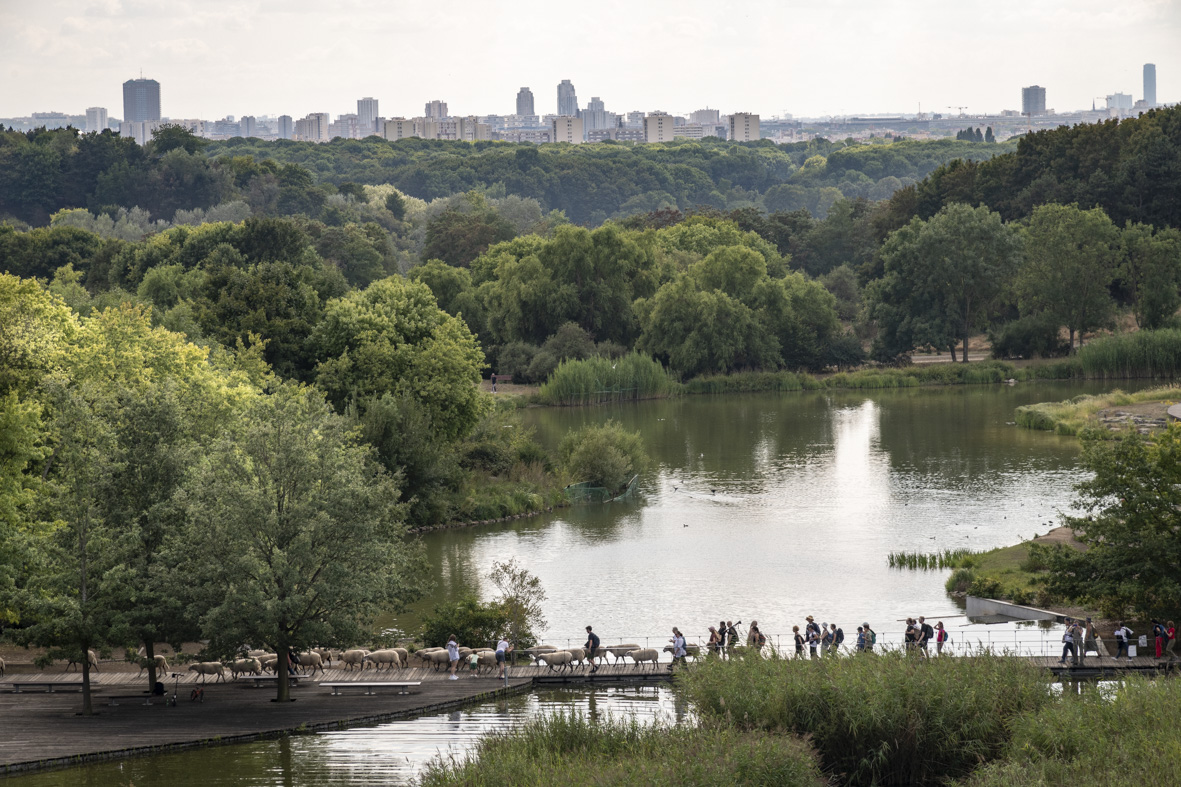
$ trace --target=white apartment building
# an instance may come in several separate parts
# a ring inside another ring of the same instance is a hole
[[[379,133],[384,139],[392,141],[416,136],[415,131],[415,121],[402,118],[394,118],[385,120]]]
[[[330,118],[328,113],[311,113],[304,118],[296,121],[293,138],[301,141],[326,142],[332,139],[329,135]]]
[[[756,141],[760,139],[760,115],[748,113],[734,113],[729,116],[729,140],[743,142]]]
[[[109,124],[108,111],[105,107],[92,107],[86,109],[86,132],[100,132],[107,128]]]
[[[551,127],[551,137],[554,142],[567,142],[573,144],[581,144],[584,140],[583,122],[581,118],[569,116],[560,116],[553,119]]]
[[[645,141],[648,143],[667,142],[674,140],[675,119],[671,115],[658,111],[650,114],[644,118]]]

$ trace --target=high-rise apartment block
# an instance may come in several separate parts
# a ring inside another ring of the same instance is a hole
[[[1129,111],[1133,109],[1133,98],[1131,94],[1117,93],[1106,95],[1106,105],[1108,110]]]
[[[448,106],[446,102],[438,100],[433,100],[425,104],[424,116],[429,119],[436,120],[440,120],[449,117]]]
[[[579,117],[579,108],[575,89],[570,80],[562,80],[557,89],[557,104],[559,116]]]
[[[1022,88],[1022,114],[1028,116],[1036,116],[1046,114],[1046,88],[1035,85]]]
[[[161,117],[160,84],[155,80],[140,78],[126,81],[123,85],[123,121],[128,122],[146,122],[159,121]]]
[[[729,137],[730,141],[746,142],[757,141],[761,138],[760,131],[760,115],[748,113],[734,113],[729,116]]]
[[[1156,69],[1155,64],[1148,63],[1143,65],[1143,98],[1145,103],[1148,108],[1153,108],[1157,106],[1156,75]]]
[[[292,139],[294,132],[294,123],[291,115],[280,115],[276,122],[276,135],[278,139]]]
[[[551,126],[551,138],[553,142],[566,142],[574,144],[581,144],[584,140],[583,120],[577,117],[569,116],[561,116],[553,119]]]
[[[357,110],[358,126],[359,132],[362,137],[378,133],[377,121],[379,116],[379,103],[377,99],[370,97],[366,97],[357,100]]]
[[[300,141],[323,142],[330,141],[329,130],[330,121],[328,113],[311,113],[302,119],[295,121],[293,138]]]
[[[257,121],[255,116],[243,116],[239,122],[239,136],[246,138],[258,136],[258,128]]]
[[[704,109],[695,111],[690,114],[690,122],[694,124],[699,124],[703,126],[719,124],[720,120],[719,110],[713,109]]]
[[[382,126],[381,136],[388,140],[394,141],[415,136],[414,129],[415,121],[402,118],[386,119]]]
[[[521,87],[516,98],[516,115],[521,116],[531,116],[536,114],[533,94],[530,88],[526,87]]]
[[[86,109],[86,132],[100,132],[108,128],[109,123],[108,110],[103,107],[92,107]]]
[[[672,141],[674,137],[675,120],[672,115],[659,111],[655,111],[644,118],[644,126],[645,141],[651,143]]]

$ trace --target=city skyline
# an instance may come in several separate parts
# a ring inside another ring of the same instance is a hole
[[[8,54],[0,116],[24,116],[40,110],[79,113],[96,106],[118,112],[121,83],[142,74],[165,85],[162,115],[173,118],[354,112],[358,96],[377,96],[387,117],[415,116],[425,100],[442,96],[459,115],[512,114],[517,90],[527,84],[537,97],[537,115],[556,111],[556,85],[566,78],[586,95],[601,96],[612,112],[665,108],[680,113],[707,106],[773,115],[817,116],[918,111],[947,113],[950,106],[966,106],[970,115],[1019,108],[1021,86],[1047,87],[1047,108],[1061,112],[1089,107],[1094,97],[1124,92],[1141,98],[1144,63],[1157,64],[1159,103],[1181,99],[1181,4],[1149,0],[1112,6],[1092,0],[1053,0],[981,13],[928,0],[879,4],[861,0],[792,3],[774,7],[739,2],[721,16],[714,5],[695,0],[653,2],[640,9],[608,1],[599,14],[560,12],[525,3],[509,13],[458,0],[455,8],[409,12],[366,0],[351,0],[328,9],[302,0],[259,0],[251,5],[130,0],[47,0],[41,4],[0,7],[0,42]],[[529,56],[490,60],[478,69],[445,66],[377,75],[356,52],[392,50],[411,57],[440,35],[466,49],[494,51],[499,44],[526,38],[536,45]],[[713,49],[740,53],[718,68],[716,57],[678,57],[674,79],[663,78],[670,56]],[[601,59],[603,40],[629,57]],[[581,35],[573,42],[558,33],[576,24]],[[276,57],[276,52],[298,52],[300,57]]]

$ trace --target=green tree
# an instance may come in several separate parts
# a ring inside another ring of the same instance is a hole
[[[315,645],[348,645],[365,637],[376,614],[395,610],[417,595],[419,563],[418,551],[406,542],[395,481],[374,462],[369,448],[358,443],[347,419],[336,415],[316,392],[284,383],[257,401],[247,414],[241,437],[226,436],[214,443],[187,479],[181,496],[187,524],[169,543],[174,556],[183,556],[194,589],[192,601],[214,653],[232,654],[247,642],[271,648],[278,654],[278,700],[288,700],[287,666],[290,652]]]
[[[646,469],[648,458],[639,432],[627,432],[617,421],[611,420],[600,426],[588,426],[575,432],[568,433],[561,442],[559,452],[567,473],[571,478],[605,488],[614,494],[623,490],[634,475],[641,473]]]
[[[1108,288],[1116,275],[1119,258],[1119,232],[1102,209],[1081,210],[1077,205],[1046,204],[1035,209],[1025,233],[1026,258],[1016,282],[1022,314],[1048,313],[1068,329],[1071,349],[1077,333],[1081,347],[1084,333],[1109,324],[1115,305]]]
[[[400,192],[394,191],[387,196],[385,203],[386,209],[390,211],[398,220],[404,220],[406,211],[404,196]]]
[[[951,348],[954,359],[956,341],[962,342],[964,363],[968,360],[967,347],[970,336],[983,330],[996,312],[1007,285],[1020,264],[1020,239],[1002,222],[1000,216],[984,207],[975,208],[957,203],[944,208],[927,222],[915,218],[907,228],[893,232],[881,249],[885,276],[866,291],[871,316],[878,320],[880,333],[874,349],[879,358],[893,357],[922,344]]]
[[[514,238],[517,234],[514,228],[489,205],[482,195],[471,194],[461,208],[451,208],[431,220],[427,225],[422,260],[439,259],[450,264],[465,267],[494,244]]]
[[[543,606],[547,596],[539,578],[517,563],[514,557],[506,561],[494,561],[488,579],[498,591],[499,597],[496,601],[507,615],[507,625],[503,634],[513,643],[521,647],[527,647],[536,642],[547,626]]]
[[[428,286],[395,275],[330,302],[310,341],[319,359],[316,375],[317,383],[341,410],[350,401],[388,393],[412,395],[425,409],[436,434],[451,440],[469,431],[489,405],[477,386],[485,359],[475,338],[463,322],[440,310]]]
[[[1121,241],[1123,264],[1119,276],[1131,296],[1132,310],[1139,328],[1152,330],[1166,326],[1181,306],[1181,232],[1170,228],[1154,233],[1152,226],[1129,223],[1121,233]]]
[[[1173,424],[1152,439],[1133,433],[1117,441],[1084,440],[1083,464],[1095,477],[1077,485],[1077,505],[1087,513],[1066,520],[1087,548],[1084,552],[1062,547],[1050,552],[1048,590],[1074,598],[1095,600],[1113,618],[1132,613],[1148,617],[1152,615],[1172,615],[1181,603],[1181,500],[1181,426]]]

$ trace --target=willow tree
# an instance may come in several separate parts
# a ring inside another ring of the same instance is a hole
[[[319,392],[283,383],[250,407],[237,434],[217,440],[189,476],[180,495],[187,524],[170,542],[175,564],[184,566],[194,608],[213,652],[230,655],[248,645],[265,647],[278,653],[278,701],[289,700],[288,668],[290,653],[315,645],[351,645],[371,634],[370,625],[378,613],[396,609],[416,596],[420,573],[419,550],[407,541],[396,481],[375,462],[370,448],[360,443],[348,420],[335,414]]]

